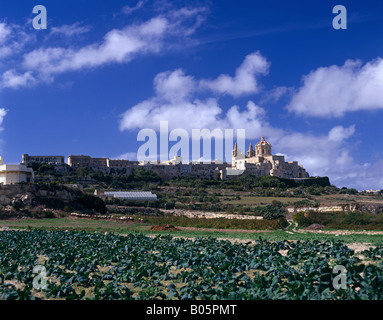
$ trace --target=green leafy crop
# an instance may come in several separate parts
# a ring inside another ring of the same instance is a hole
[[[147,237],[141,234],[116,235],[70,231],[54,231],[35,230],[31,231],[0,231],[0,299],[93,299],[97,300],[152,299],[199,299],[210,300],[233,299],[271,299],[275,300],[332,299],[383,299],[383,267],[381,247],[373,248],[362,253],[369,263],[362,263],[361,258],[340,241],[282,241],[272,242],[261,239],[250,243],[233,243],[227,240],[218,240],[214,238],[197,238],[193,240],[168,236]],[[347,270],[347,289],[333,289],[334,276],[333,269],[334,265],[343,265]],[[44,267],[46,288],[36,288],[36,279],[39,275],[33,270],[37,266]]]

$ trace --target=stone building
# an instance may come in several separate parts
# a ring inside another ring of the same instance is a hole
[[[19,183],[23,182],[30,183],[34,183],[34,173],[32,168],[27,168],[27,166],[23,164],[5,164],[2,156],[0,156],[0,184],[6,185]]]
[[[43,164],[58,165],[64,164],[64,156],[58,155],[45,155],[35,156],[26,154],[22,154],[22,164],[29,166],[33,163]]]
[[[232,155],[232,169],[222,175],[239,175],[241,171],[259,176],[269,175],[284,178],[308,178],[309,175],[304,168],[295,161],[286,162],[284,156],[280,155],[272,155],[271,148],[271,144],[262,137],[260,141],[255,145],[255,149],[251,143],[245,155],[239,148],[236,142]]]
[[[106,158],[93,158],[87,155],[68,155],[68,166],[75,168],[81,167],[94,169],[111,168],[119,169],[124,168],[128,168],[133,166],[139,163],[135,161],[115,159],[117,160]]]

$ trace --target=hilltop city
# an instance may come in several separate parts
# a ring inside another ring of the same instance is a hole
[[[95,170],[110,174],[117,173],[129,175],[136,169],[143,169],[152,171],[156,173],[161,177],[167,179],[177,177],[196,177],[204,179],[208,178],[221,179],[223,180],[244,174],[252,174],[259,177],[268,175],[282,178],[301,179],[309,178],[309,175],[304,168],[295,161],[286,162],[284,156],[280,155],[272,155],[271,148],[271,144],[262,137],[260,141],[255,145],[255,149],[250,145],[246,155],[241,151],[236,142],[232,154],[232,163],[218,161],[182,163],[182,156],[176,156],[172,159],[167,161],[142,161],[142,162],[118,159],[102,158],[95,158],[88,155],[68,155],[66,164],[64,155],[35,155],[23,154],[21,164],[5,164],[2,156],[0,159],[0,184],[13,184],[23,182],[34,182],[35,176],[33,170],[33,165],[40,165],[45,164],[54,166],[57,171],[66,171],[67,167],[74,168],[86,168]]]

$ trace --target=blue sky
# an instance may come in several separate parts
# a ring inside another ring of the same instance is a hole
[[[124,158],[133,159],[141,143],[136,140],[139,129],[150,128],[158,131],[160,121],[169,121],[169,130],[181,128],[189,132],[194,128],[246,129],[247,143],[255,143],[263,136],[272,143],[274,153],[284,154],[287,160],[297,160],[312,175],[326,175],[338,187],[346,186],[361,189],[383,189],[382,117],[383,113],[383,3],[379,1],[326,1],[322,0],[300,1],[155,1],[143,0],[121,1],[86,0],[42,1],[37,2],[21,0],[2,4],[0,16],[0,150],[7,163],[20,163],[22,152],[34,155],[54,155],[85,154],[97,157]],[[332,25],[334,5],[344,5],[347,10],[347,30],[335,30]],[[35,30],[31,24],[36,15],[31,10],[38,4],[46,6],[48,19],[46,30]]]

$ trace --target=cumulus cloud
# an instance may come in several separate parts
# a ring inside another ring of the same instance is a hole
[[[131,130],[145,128],[151,128],[159,131],[160,121],[168,121],[169,125],[169,129],[182,128],[190,133],[192,129],[213,129],[217,128],[222,129],[246,129],[250,137],[278,131],[278,130],[268,125],[265,110],[258,106],[253,101],[249,101],[244,109],[234,105],[225,113],[214,95],[205,99],[199,99],[198,95],[202,93],[216,93],[216,90],[206,86],[207,80],[199,80],[190,75],[186,75],[182,69],[173,70],[160,73],[154,78],[154,87],[156,95],[149,99],[145,100],[129,109],[122,116],[120,124],[120,130]],[[235,81],[242,81],[245,73],[246,76],[255,70],[253,59],[265,61],[258,52],[247,56],[241,66],[237,69]],[[241,93],[252,91],[245,87]],[[235,89],[235,93],[239,93],[239,89]],[[217,80],[222,78],[222,76],[218,76]]]
[[[218,78],[211,80],[202,80],[200,85],[218,93],[227,94],[231,95],[235,97],[245,94],[256,93],[259,91],[259,85],[255,76],[268,74],[270,64],[262,54],[258,51],[246,56],[242,64],[236,69],[234,77],[224,74],[220,75]]]
[[[169,125],[169,130],[181,128],[185,130],[190,134],[193,129],[207,129],[211,130],[220,128],[223,132],[226,129],[246,129],[246,138],[255,138],[265,134],[275,134],[282,131],[281,130],[271,127],[265,119],[265,110],[258,106],[250,100],[242,111],[236,104],[225,113],[218,103],[216,99],[211,98],[206,100],[183,101],[182,103],[172,104],[163,104],[155,99],[147,100],[136,105],[124,113],[120,125],[120,130],[132,130],[146,128],[150,128],[159,131],[160,125],[160,121],[167,121]]]
[[[286,154],[287,159],[292,160],[300,159],[300,161],[310,173],[312,175],[324,175],[336,173],[336,172],[340,173],[343,167],[351,164],[353,160],[350,154],[350,148],[345,141],[354,134],[355,127],[354,125],[347,128],[340,126],[333,127],[326,135],[316,135],[308,133],[292,132],[294,133],[285,133],[276,140],[275,147],[278,150]]]
[[[177,101],[182,100],[186,98],[192,94],[196,90],[197,84],[195,80],[192,76],[185,75],[185,71],[178,69],[172,72],[168,71],[159,73],[154,80],[154,86],[156,93],[159,97],[169,101]]]
[[[273,152],[283,153],[287,161],[297,160],[308,171],[311,176],[328,176],[332,184],[338,187],[344,187],[355,188],[359,190],[376,189],[383,189],[383,159],[379,159],[374,162],[369,162],[359,163],[352,155],[357,151],[356,147],[351,140],[355,132],[355,124],[348,127],[336,126],[329,130],[327,134],[318,134],[294,132],[285,132],[276,138],[272,144]]]
[[[216,99],[209,99],[202,101],[197,99],[192,101],[179,101],[174,104],[170,102],[162,102],[160,99],[155,98],[146,100],[134,106],[123,114],[120,126],[120,130],[131,130],[145,128],[150,128],[159,131],[160,121],[168,121],[170,130],[178,128],[182,128],[189,132],[193,129],[199,129],[217,127],[220,121],[220,115],[222,111],[218,104]]]
[[[234,96],[256,93],[260,90],[259,85],[256,80],[255,75],[259,73],[268,73],[269,64],[265,58],[258,51],[251,54],[247,55],[241,65],[237,68],[235,77],[231,77],[227,75],[223,74],[214,79],[196,79],[192,76],[186,75],[184,70],[180,69],[162,72],[157,75],[154,80],[154,86],[157,96],[166,100],[173,101],[187,98],[193,94],[208,91],[215,93],[225,93]],[[273,91],[272,95],[279,95],[279,97],[287,92],[290,89],[283,87],[279,87]]]
[[[294,95],[288,107],[289,111],[303,115],[319,117],[338,117],[342,116],[347,112],[363,110],[383,109],[383,58],[378,58],[364,64],[358,60],[348,60],[341,66],[336,66],[322,67],[315,70],[303,77],[303,85]]]

